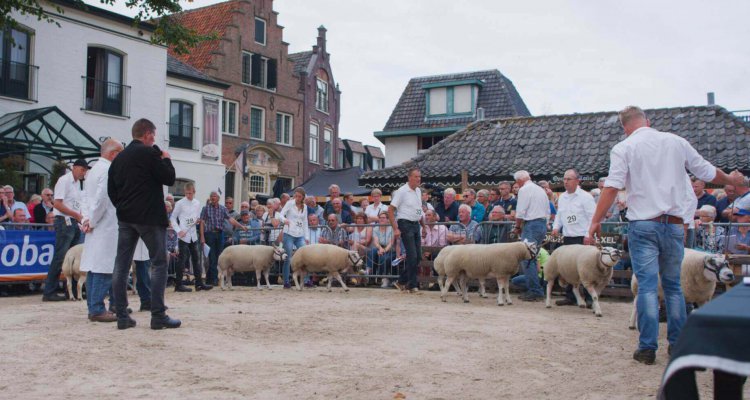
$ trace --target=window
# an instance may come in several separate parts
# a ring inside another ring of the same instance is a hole
[[[265,177],[260,175],[251,175],[249,178],[248,191],[256,193],[266,193],[265,186]]]
[[[384,168],[384,160],[381,158],[374,158],[373,161],[373,170],[379,170]]]
[[[237,135],[237,123],[238,103],[233,101],[222,100],[222,132],[226,134]]]
[[[473,87],[466,85],[461,86],[457,86],[453,88],[453,113],[459,114],[462,113],[471,113],[473,109],[471,102]]]
[[[180,178],[176,178],[174,185],[168,187],[168,193],[171,193],[176,201],[180,200],[185,196],[184,191],[184,185],[188,183],[195,183],[195,181],[190,179]]]
[[[324,158],[323,162],[326,167],[331,167],[331,144],[333,133],[331,129],[326,128],[324,131]]]
[[[87,68],[85,78],[85,109],[87,110],[122,116],[128,116],[129,91],[130,87],[123,85],[123,56],[108,49],[89,46],[87,54]]]
[[[33,85],[37,67],[30,65],[30,34],[25,31],[14,29],[4,31],[0,31],[0,95],[22,99],[35,100]]]
[[[314,163],[318,163],[319,145],[319,129],[318,125],[314,124],[310,124],[310,133],[309,138],[310,142],[309,149],[309,158],[310,162]]]
[[[358,166],[364,169],[365,169],[364,161],[365,161],[363,154],[356,152],[352,152],[352,166]]]
[[[235,172],[233,171],[228,171],[225,175],[225,190],[226,196],[230,196],[236,198],[235,193]],[[241,197],[242,196],[237,196],[237,197]]]
[[[193,133],[194,129],[193,124],[193,106],[188,103],[180,101],[170,101],[170,108],[169,135],[170,143],[170,147],[175,147],[189,149],[193,149]]]
[[[420,137],[419,140],[419,150],[426,150],[428,149],[439,142],[446,137],[444,136],[432,136],[428,137]]]
[[[263,139],[264,115],[264,109],[255,107],[251,107],[250,130],[250,137],[257,139]]]
[[[446,114],[447,112],[447,88],[437,88],[429,90],[429,114],[433,115]]]
[[[316,103],[316,108],[321,111],[326,113],[329,111],[328,102],[328,84],[319,78],[315,81],[317,82]]]
[[[292,137],[291,135],[293,131],[292,120],[292,116],[287,114],[277,113],[276,116],[276,142],[282,144],[288,145],[292,145]]]
[[[255,42],[262,45],[266,45],[266,21],[260,18],[255,17]]]
[[[243,51],[242,56],[242,75],[241,79],[243,84],[247,84],[269,90],[276,90],[277,82],[277,60],[263,57],[259,54],[255,54]]]
[[[339,149],[337,155],[338,153],[338,167],[340,168],[344,168],[345,162],[345,152],[343,149]]]
[[[430,89],[427,93],[427,99],[429,106],[429,115],[449,116],[456,115],[464,115],[473,113],[474,109],[474,101],[476,93],[476,87],[469,85],[462,85],[458,86],[442,87]]]

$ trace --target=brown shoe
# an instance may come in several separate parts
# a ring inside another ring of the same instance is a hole
[[[116,315],[108,311],[103,313],[95,315],[91,315],[89,316],[89,320],[93,322],[114,322],[118,321]]]

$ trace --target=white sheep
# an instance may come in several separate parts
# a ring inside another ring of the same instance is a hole
[[[465,279],[480,279],[480,287],[488,276],[493,276],[497,279],[498,291],[497,302],[498,306],[512,303],[509,291],[509,281],[511,276],[518,272],[520,261],[529,260],[536,257],[538,251],[535,243],[523,241],[523,242],[487,244],[471,244],[458,246],[448,254],[444,262],[444,267],[447,278],[441,292],[441,300],[445,301],[447,290],[457,277],[462,279],[463,302],[468,302],[468,285]]]
[[[345,291],[349,290],[341,277],[340,273],[350,269],[354,270],[362,267],[364,260],[356,251],[350,251],[331,244],[313,244],[298,248],[292,257],[291,264],[295,286],[298,291],[302,290],[299,280],[299,276],[311,272],[328,272],[328,279],[327,288],[330,293],[331,290],[332,277],[338,280]]]
[[[562,287],[572,284],[574,288],[573,292],[576,298],[579,307],[585,308],[586,304],[581,295],[580,290],[581,283],[589,292],[593,301],[593,312],[598,317],[602,316],[601,310],[598,299],[601,292],[611,279],[613,272],[613,267],[621,257],[621,251],[611,247],[600,248],[586,245],[565,245],[558,248],[553,252],[545,265],[544,278],[547,282],[546,308],[551,308],[551,293],[556,278]]]
[[[264,274],[268,289],[271,289],[269,277],[270,270],[274,262],[282,262],[287,259],[287,255],[283,248],[279,246],[251,245],[244,245],[240,244],[227,247],[221,254],[218,259],[218,275],[222,290],[226,290],[227,286],[232,291],[232,277],[235,272],[246,272],[255,271],[257,283],[257,289],[261,290],[261,272]]]
[[[86,273],[80,271],[80,264],[84,246],[83,244],[79,244],[70,248],[65,255],[62,266],[62,272],[66,279],[67,283],[67,291],[69,296],[69,300],[73,301],[78,300],[82,300],[82,290],[86,280]],[[73,295],[72,286],[74,278],[77,282],[77,298]]]
[[[437,274],[437,280],[439,287],[442,293],[445,280],[446,279],[445,272],[444,262],[451,250],[457,248],[458,244],[453,246],[447,246],[441,249],[436,257],[433,262],[433,267]],[[456,291],[457,295],[461,296],[462,291],[458,281],[454,281],[453,285]]]
[[[735,277],[724,255],[707,253],[685,248],[681,265],[680,282],[685,300],[690,303],[696,303],[699,307],[710,301],[713,296],[716,287],[716,283],[720,281],[726,283],[732,282]],[[629,329],[636,329],[636,308],[638,292],[637,278],[633,274],[631,282],[631,290],[634,296],[633,305],[629,323]],[[663,299],[663,290],[660,281],[658,285],[659,298]]]

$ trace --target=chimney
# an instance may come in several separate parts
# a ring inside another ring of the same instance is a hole
[[[707,95],[707,103],[709,106],[714,105],[715,105],[715,96],[714,92],[708,92]]]
[[[476,110],[476,120],[479,121],[483,121],[485,118],[485,112],[484,108],[480,107],[479,106]]]
[[[327,29],[322,25],[318,27],[317,47],[322,51],[322,55],[326,53],[326,33]]]

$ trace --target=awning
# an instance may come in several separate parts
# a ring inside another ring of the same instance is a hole
[[[340,188],[341,194],[347,193],[351,193],[357,196],[362,195],[366,195],[370,193],[370,189],[358,185],[358,179],[363,172],[360,167],[353,167],[344,169],[328,169],[320,170],[315,173],[305,182],[301,186],[305,191],[307,195],[318,196],[328,196],[328,189],[331,184],[337,184]]]
[[[100,149],[100,144],[90,136],[79,126],[55,106],[37,109],[11,113],[0,117],[0,145],[3,149],[0,153],[4,153],[10,149],[9,153],[27,153],[45,156],[56,160],[99,157]]]

